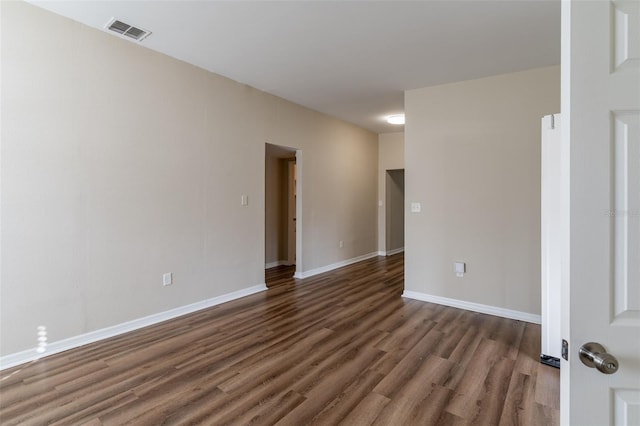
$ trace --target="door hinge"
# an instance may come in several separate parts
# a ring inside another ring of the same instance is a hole
[[[569,345],[567,341],[568,340],[563,339],[562,342],[561,354],[562,358],[568,361],[569,351]]]

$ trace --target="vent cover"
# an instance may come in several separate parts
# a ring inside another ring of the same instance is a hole
[[[151,34],[151,32],[143,29],[141,29],[125,23],[114,18],[113,18],[104,26],[109,30],[137,41],[141,41]]]

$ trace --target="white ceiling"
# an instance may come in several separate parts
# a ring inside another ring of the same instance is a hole
[[[324,113],[349,121],[378,133],[398,131],[403,127],[384,123],[384,116],[403,111],[403,90],[558,64],[560,60],[560,0],[460,1],[164,1],[52,1],[32,0],[31,3],[100,29],[113,17],[137,27],[152,31],[152,35],[139,44]]]

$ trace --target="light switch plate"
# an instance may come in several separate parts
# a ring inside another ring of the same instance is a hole
[[[164,273],[163,276],[163,286],[167,286],[172,284],[172,273]]]

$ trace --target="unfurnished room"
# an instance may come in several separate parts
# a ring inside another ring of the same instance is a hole
[[[257,1],[1,0],[0,11],[0,424],[5,425],[501,425],[640,425],[640,0]]]

